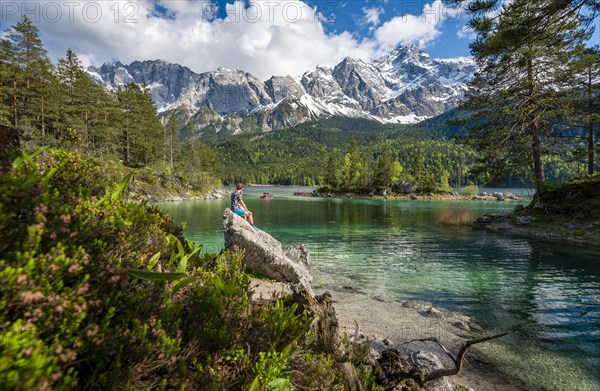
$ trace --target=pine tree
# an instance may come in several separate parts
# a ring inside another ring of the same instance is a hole
[[[10,45],[9,40],[1,40],[0,43],[0,124],[7,125],[12,125],[11,120],[10,101],[11,95],[10,90],[11,76],[11,65],[9,61]]]
[[[6,51],[9,67],[8,81],[12,86],[12,121],[15,127],[20,127],[27,132],[35,128],[40,131],[41,135],[45,136],[48,113],[48,102],[52,98],[49,93],[49,89],[55,82],[53,75],[51,63],[39,35],[39,31],[27,16],[23,16],[22,20],[9,30],[3,46],[3,51]],[[34,138],[40,135],[30,134]]]
[[[393,161],[390,167],[390,172],[389,176],[391,185],[392,186],[400,184],[400,183],[402,179],[402,175],[404,170],[401,164],[396,160],[394,161]]]
[[[85,82],[89,86],[85,88],[88,92],[84,105],[90,109],[90,115],[89,148],[93,150],[95,155],[116,158],[118,157],[121,149],[120,143],[122,127],[121,125],[123,112],[121,110],[117,94],[109,93],[104,90],[101,86],[89,78]]]
[[[482,67],[472,83],[465,107],[473,113],[466,123],[469,129],[468,142],[482,153],[482,158],[490,168],[507,172],[516,167],[530,167],[537,191],[540,195],[545,178],[543,160],[545,140],[553,136],[552,128],[554,119],[564,114],[565,102],[560,92],[573,84],[572,69],[576,50],[588,35],[581,27],[580,21],[568,6],[571,2],[551,0],[543,0],[533,3],[526,0],[516,0],[501,9],[498,15],[492,16],[488,12],[496,6],[497,1],[481,1],[471,3],[470,9],[475,15],[470,25],[478,34],[477,40],[470,47]]]
[[[419,149],[416,154],[415,160],[414,171],[414,178],[417,183],[418,187],[421,192],[427,192],[435,190],[436,185],[433,176],[431,172],[427,167],[425,163],[425,154],[423,150]]]
[[[137,167],[146,165],[158,158],[163,144],[163,129],[154,107],[149,93],[134,83],[129,83],[117,93],[119,103],[122,114],[121,119],[121,124],[122,134],[121,138],[122,144],[122,159],[125,164],[133,167]]]
[[[600,51],[598,46],[591,48],[583,48],[578,54],[578,82],[573,89],[573,95],[571,110],[571,117],[575,117],[576,124],[585,129],[587,169],[589,175],[594,174],[595,140],[595,134],[600,128]]]
[[[70,49],[68,49],[65,58],[58,59],[57,71],[63,91],[61,103],[61,124],[63,129],[71,128],[84,143],[88,149],[92,148],[96,139],[95,131],[103,123],[101,113],[104,109],[103,105],[109,104],[106,94],[98,83],[94,82],[86,72],[76,54]]]
[[[356,140],[352,138],[346,154],[344,156],[343,166],[342,170],[343,186],[349,189],[354,189],[363,185],[364,173],[364,166]]]
[[[57,66],[57,71],[60,82],[63,88],[62,111],[61,116],[64,124],[69,127],[77,125],[73,122],[80,120],[78,111],[81,109],[82,100],[82,91],[80,89],[81,83],[80,81],[84,75],[83,67],[75,53],[69,48],[66,53],[65,58],[59,58]]]
[[[376,165],[375,172],[375,185],[378,186],[390,187],[392,182],[391,175],[391,170],[392,162],[391,153],[389,148],[385,148],[384,152],[379,158]]]
[[[165,147],[164,160],[170,167],[174,167],[174,159],[180,149],[180,132],[184,125],[184,121],[175,111],[170,114],[167,124],[164,127],[164,143]]]
[[[338,179],[336,163],[333,155],[329,155],[326,162],[325,175],[324,180],[325,184],[334,187],[338,187]]]

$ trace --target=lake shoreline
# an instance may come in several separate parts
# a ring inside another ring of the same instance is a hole
[[[445,366],[452,366],[453,364],[442,349],[433,342],[409,342],[415,339],[434,337],[453,352],[466,340],[494,334],[480,326],[477,321],[462,314],[435,307],[430,303],[409,301],[388,301],[379,297],[372,297],[366,294],[333,287],[334,306],[340,327],[349,335],[355,333],[358,324],[361,340],[369,339],[380,345],[385,341],[392,347],[398,350],[406,357],[417,351],[423,351],[435,354]],[[475,346],[470,348],[465,356],[465,361],[459,374],[447,378],[454,388],[459,385],[476,390],[483,390],[511,391],[515,389],[528,389],[525,385],[497,366]],[[320,289],[315,290],[321,294]]]
[[[340,330],[352,340],[359,343],[370,342],[373,355],[379,355],[384,349],[395,348],[406,360],[412,354],[418,351],[428,352],[437,356],[444,365],[453,365],[442,349],[434,343],[411,341],[415,339],[435,337],[448,348],[452,349],[469,339],[492,334],[485,330],[474,320],[462,314],[434,307],[431,303],[408,301],[388,301],[379,297],[372,297],[348,286],[329,286],[325,287],[314,287],[316,295],[328,291],[332,294],[333,304]],[[476,347],[471,347],[465,356],[465,361],[459,374],[447,378],[453,389],[460,385],[476,391],[482,390],[511,391],[515,389],[526,389],[525,385],[497,366]],[[291,287],[289,283],[269,281],[253,277],[251,281],[254,301],[282,297],[291,293]]]
[[[174,195],[171,194],[167,196],[159,196],[152,194],[147,194],[142,198],[149,202],[179,202],[183,201],[206,200],[217,200],[222,199],[226,197],[226,191],[222,188],[216,188],[205,193],[199,194],[189,194],[191,193]],[[133,197],[134,199],[137,197]]]
[[[293,197],[292,191],[305,189],[288,187],[279,189],[248,188],[244,195],[245,201],[259,219],[257,225],[287,246],[304,242],[314,258],[313,271],[317,279],[313,286],[320,290],[335,286],[349,286],[369,294],[348,296],[349,304],[344,304],[337,291],[332,291],[339,322],[352,334],[355,329],[354,319],[360,322],[360,332],[366,336],[376,334],[383,340],[398,332],[398,327],[389,327],[382,332],[378,330],[388,317],[398,318],[393,322],[411,321],[395,309],[403,306],[395,300],[429,301],[439,308],[445,308],[469,315],[486,325],[488,333],[511,331],[509,336],[475,347],[486,353],[491,361],[480,355],[467,357],[486,381],[503,385],[502,376],[522,379],[533,387],[511,387],[507,389],[542,389],[537,384],[553,390],[597,386],[590,363],[597,361],[589,331],[598,317],[593,313],[598,275],[596,251],[581,252],[573,246],[549,245],[540,241],[517,239],[472,229],[472,222],[487,211],[507,216],[517,205],[513,203],[457,201],[376,201]],[[188,221],[187,229],[193,241],[207,243],[222,242],[221,220],[226,200],[214,202],[197,201],[163,204],[179,221]],[[381,295],[385,301],[380,305],[385,309],[370,333],[361,319],[369,320],[369,315],[359,315],[351,308],[345,311],[342,306],[360,304],[370,308],[381,304],[373,295]],[[549,310],[566,314],[554,324],[543,323]],[[573,346],[563,336],[563,329],[578,338],[578,346]],[[258,198],[266,190],[273,192],[276,198],[267,201]],[[549,362],[554,371],[543,376]],[[473,384],[484,381],[473,375]],[[449,348],[456,352],[456,344],[448,343]],[[449,364],[445,356],[440,356],[443,363]],[[475,389],[494,389],[490,387],[471,387]],[[423,319],[415,310],[415,319]],[[458,384],[470,385],[461,379]],[[545,339],[535,339],[540,333]],[[533,303],[527,297],[536,297]]]
[[[396,193],[384,195],[372,194],[372,195],[347,192],[342,193],[313,193],[303,194],[306,196],[320,198],[362,199],[377,200],[418,200],[427,201],[438,200],[443,201],[448,200],[471,201],[483,201],[512,202],[529,203],[532,199],[517,197],[513,195],[500,197],[492,195],[470,195],[455,193],[405,193],[407,194]]]
[[[537,219],[525,224],[520,224],[518,218],[526,215],[513,214],[503,216],[499,216],[493,221],[489,223],[475,223],[476,228],[481,228],[491,233],[532,239],[546,241],[566,243],[588,248],[600,249],[600,243],[598,239],[600,236],[600,220],[589,223],[585,225],[580,223],[574,223],[574,218],[570,216],[554,216],[551,220]]]
[[[518,236],[548,241],[561,242],[600,249],[600,174],[591,177],[577,178],[556,188],[545,192],[526,207],[518,207],[511,213],[504,215],[487,215],[477,219],[477,225],[490,232],[514,236]]]

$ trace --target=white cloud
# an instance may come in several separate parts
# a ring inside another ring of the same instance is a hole
[[[461,27],[461,28],[457,30],[457,37],[464,39],[473,40],[477,37],[477,34],[468,26],[466,25]]]
[[[380,15],[384,14],[384,9],[380,7],[376,7],[370,8],[365,7],[361,9],[364,13],[363,23],[367,24],[371,24],[373,26],[378,26],[380,23]]]
[[[382,8],[363,9],[367,20],[376,28],[370,38],[358,38],[347,32],[326,33],[323,24],[331,21],[335,14],[321,14],[300,0],[251,1],[249,8],[244,7],[244,0],[238,0],[227,5],[225,18],[217,18],[216,5],[209,0],[68,1],[59,0],[50,2],[36,1],[29,9],[26,2],[2,2],[16,6],[15,10],[2,8],[2,24],[12,25],[20,19],[20,15],[25,12],[41,30],[44,42],[54,60],[63,56],[67,48],[71,47],[85,63],[99,65],[105,61],[119,60],[125,64],[135,60],[162,59],[187,66],[196,72],[212,71],[219,67],[242,69],[264,80],[272,75],[299,75],[319,64],[334,65],[346,56],[370,60],[399,44],[415,43],[424,47],[439,36],[441,24],[447,16],[440,0],[436,0],[424,7],[421,15],[398,16],[378,27]],[[49,4],[60,5],[60,15]]]
[[[441,28],[444,21],[451,17],[455,17],[459,14],[460,10],[445,7],[441,0],[435,0],[430,4],[425,4],[422,13],[418,15],[407,14],[402,16],[397,16],[386,22],[374,32],[374,36],[382,51],[390,50],[400,44],[414,44],[423,48],[437,39],[441,34]]]

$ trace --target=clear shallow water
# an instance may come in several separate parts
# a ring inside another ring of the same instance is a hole
[[[480,346],[501,369],[528,384],[528,389],[571,390],[600,390],[600,252],[569,246],[501,236],[473,230],[466,225],[485,212],[506,212],[514,207],[514,203],[455,201],[421,201],[320,199],[290,196],[298,188],[280,187],[245,188],[245,202],[254,213],[257,226],[269,232],[285,246],[295,243],[305,243],[311,253],[316,287],[337,284],[349,285],[390,300],[415,300],[432,302],[434,306],[461,312],[473,317],[491,331],[509,331],[509,336]],[[186,235],[210,251],[222,249],[222,212],[229,204],[229,200],[158,204],[180,221],[187,221]],[[276,196],[270,200],[260,200],[259,195],[267,190]]]

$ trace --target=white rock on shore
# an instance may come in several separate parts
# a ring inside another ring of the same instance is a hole
[[[234,214],[228,207],[223,214],[223,224],[225,244],[225,248],[229,249],[236,247],[245,250],[243,261],[247,269],[253,273],[280,281],[298,284],[312,293],[311,285],[312,277],[309,271],[310,259],[308,253],[303,245],[296,245],[291,247],[284,253],[280,242],[267,233],[261,230],[257,230],[243,218]]]

